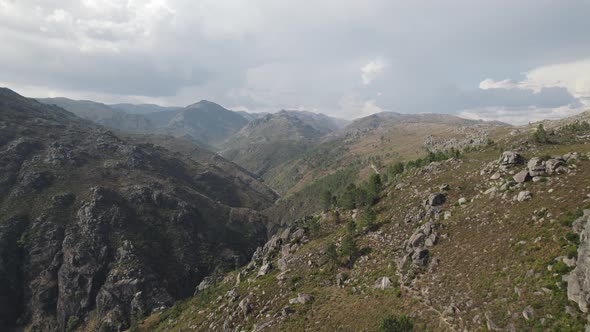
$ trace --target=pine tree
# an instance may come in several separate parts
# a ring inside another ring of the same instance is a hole
[[[328,260],[328,263],[334,266],[338,265],[339,261],[339,255],[336,246],[334,242],[330,242],[327,247],[326,250],[326,256]]]
[[[549,142],[548,135],[543,125],[544,124],[539,124],[537,128],[537,129],[533,135],[534,140],[539,143],[547,143]]]

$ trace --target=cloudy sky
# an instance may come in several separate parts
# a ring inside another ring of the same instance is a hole
[[[108,103],[123,102],[186,105],[202,99],[212,100],[228,108],[255,111],[274,111],[282,109],[303,109],[346,118],[355,118],[385,110],[407,113],[428,112],[452,113],[474,118],[495,119],[516,123],[570,115],[590,107],[590,0],[584,0],[463,0],[459,1],[331,0],[298,1],[282,0],[0,0],[0,84],[32,97],[64,96],[76,99],[89,99]]]

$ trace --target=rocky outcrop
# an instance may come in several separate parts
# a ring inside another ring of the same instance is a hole
[[[584,210],[584,215],[575,221],[573,225],[574,231],[578,232],[580,237],[580,241],[575,269],[567,276],[568,287],[567,294],[569,299],[577,303],[579,308],[582,312],[587,313],[589,309],[590,301],[590,215],[590,210]]]
[[[545,161],[538,157],[532,157],[527,164],[528,171],[531,177],[543,176],[547,176],[546,170],[546,166]]]

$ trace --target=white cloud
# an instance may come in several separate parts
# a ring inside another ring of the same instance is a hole
[[[526,78],[522,84],[536,89],[543,87],[564,87],[574,96],[580,98],[590,98],[590,58],[582,60],[539,67],[534,69],[527,73]]]
[[[507,79],[500,81],[496,81],[492,79],[489,78],[484,80],[479,83],[479,88],[483,90],[494,89],[511,89],[519,87],[516,83],[509,79]]]
[[[490,121],[500,121],[511,124],[520,125],[543,120],[547,120],[560,119],[566,117],[572,116],[580,112],[580,109],[567,106],[561,106],[563,107],[551,108],[539,108],[535,107],[519,108],[491,107],[467,110],[462,111],[458,115],[461,117],[469,119],[478,119]]]
[[[480,82],[479,88],[483,90],[492,89],[525,89],[532,90],[537,93],[543,88],[556,87],[565,88],[573,96],[580,99],[582,102],[586,101],[586,106],[590,106],[588,102],[590,99],[590,58],[565,63],[542,66],[531,70],[525,74],[525,78],[518,82],[508,79],[497,81],[489,78]]]
[[[364,85],[368,85],[380,76],[383,72],[386,69],[387,65],[386,61],[382,58],[377,58],[371,61],[370,61],[361,68],[361,78]]]
[[[338,115],[345,118],[358,118],[368,116],[372,114],[379,113],[383,112],[387,110],[378,105],[376,100],[370,98],[366,99],[356,93],[350,93],[341,98],[339,102],[340,111],[339,111]]]
[[[571,116],[582,111],[590,106],[590,58],[580,60],[537,67],[525,73],[523,79],[518,81],[507,79],[498,81],[489,78],[479,82],[479,89],[484,90],[509,91],[534,92],[528,97],[538,96],[549,91],[548,89],[563,89],[574,98],[570,104],[554,107],[544,107],[540,105],[531,105],[527,107],[515,107],[505,106],[487,107],[464,110],[459,114],[464,117],[491,120],[497,120],[515,124],[521,124],[548,119],[556,119]],[[547,101],[554,100],[559,96],[555,95]],[[540,97],[539,101],[544,100]]]

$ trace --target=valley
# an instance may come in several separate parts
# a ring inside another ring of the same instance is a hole
[[[516,127],[504,123],[467,120],[452,115],[380,113],[349,122],[310,112],[289,111],[249,116],[206,101],[171,109],[149,105],[113,105],[57,99],[38,102],[3,88],[0,95],[0,158],[1,162],[0,221],[0,322],[5,328],[34,330],[129,331],[300,331],[388,331],[387,326],[423,331],[530,330],[578,331],[584,327],[587,289],[586,228],[590,206],[590,131],[588,111],[571,118]]]

